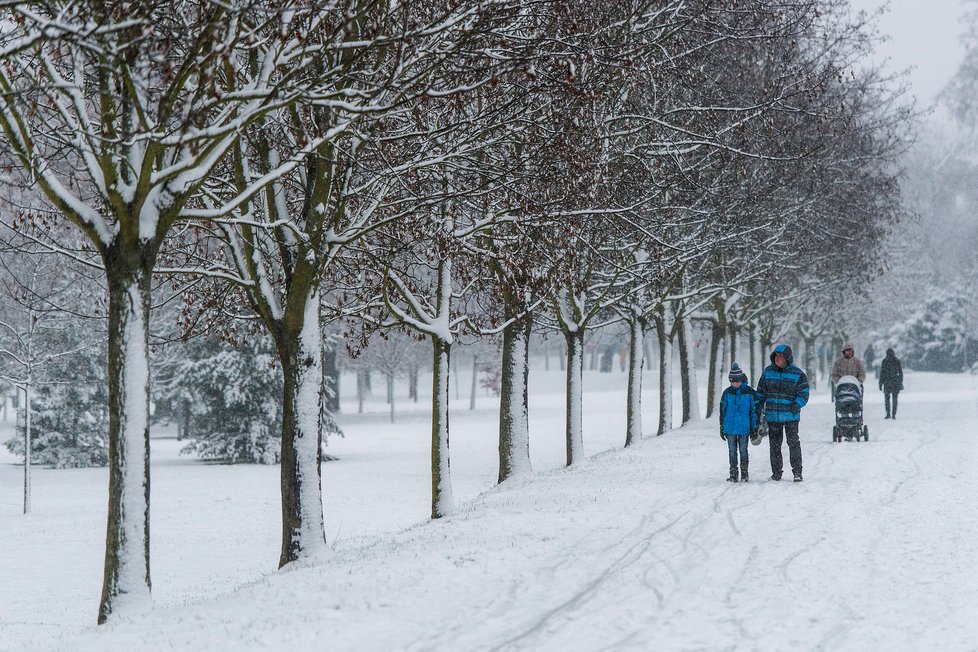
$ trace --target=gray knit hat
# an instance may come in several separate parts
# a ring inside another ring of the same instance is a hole
[[[729,381],[733,382],[734,381],[747,382],[748,378],[741,368],[737,362],[732,362],[728,376]]]

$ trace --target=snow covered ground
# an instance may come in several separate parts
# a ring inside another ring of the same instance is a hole
[[[495,412],[487,398],[470,414],[464,394],[452,414],[452,472],[459,513],[441,522],[429,523],[428,414],[403,402],[396,426],[382,413],[354,415],[355,405],[344,405],[346,438],[331,441],[330,451],[342,458],[324,467],[327,532],[334,557],[323,566],[278,573],[278,473],[275,467],[206,465],[176,453],[181,444],[171,439],[153,440],[152,553],[155,611],[101,628],[94,627],[101,581],[106,495],[105,470],[35,471],[33,515],[21,516],[21,468],[3,451],[0,464],[0,650],[498,650],[929,649],[975,650],[978,639],[978,463],[978,390],[974,376],[908,373],[898,421],[882,420],[882,396],[872,387],[867,399],[870,442],[831,443],[831,405],[822,391],[802,413],[805,483],[771,482],[766,444],[752,448],[752,483],[727,484],[726,448],[713,423],[700,422],[624,452],[624,374],[585,373],[585,442],[588,462],[563,470],[563,430],[559,372],[533,369],[531,405],[533,476],[493,488],[496,471]],[[654,429],[653,387],[645,395],[646,433]]]

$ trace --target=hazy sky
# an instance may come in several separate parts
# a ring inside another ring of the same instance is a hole
[[[960,43],[961,17],[968,8],[961,0],[889,0],[889,11],[879,19],[880,31],[891,37],[889,41],[879,46],[879,55],[890,58],[892,69],[899,70],[915,66],[909,77],[914,91],[922,105],[931,102],[954,73],[963,55],[963,48]],[[873,10],[887,3],[883,0],[849,0],[854,10]]]

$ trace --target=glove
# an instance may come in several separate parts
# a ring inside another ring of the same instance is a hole
[[[722,432],[720,434],[721,439],[725,441],[727,440],[727,436]]]
[[[758,430],[755,428],[750,431],[750,437],[753,438],[757,436]]]

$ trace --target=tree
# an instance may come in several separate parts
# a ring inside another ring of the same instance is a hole
[[[0,56],[0,128],[26,182],[35,183],[58,215],[78,227],[99,256],[108,288],[109,503],[104,581],[98,620],[103,624],[115,611],[143,609],[150,601],[149,521],[149,317],[152,273],[165,237],[177,223],[191,216],[202,185],[249,125],[268,113],[293,105],[306,91],[300,71],[318,56],[315,42],[307,37],[318,29],[327,11],[287,0],[269,8],[268,3],[247,0],[234,6],[194,0],[176,10],[171,3],[132,4],[89,0],[24,1],[10,4]],[[242,195],[249,196],[300,162],[296,158],[284,160],[260,178],[250,180]],[[313,139],[304,154],[319,144]]]

